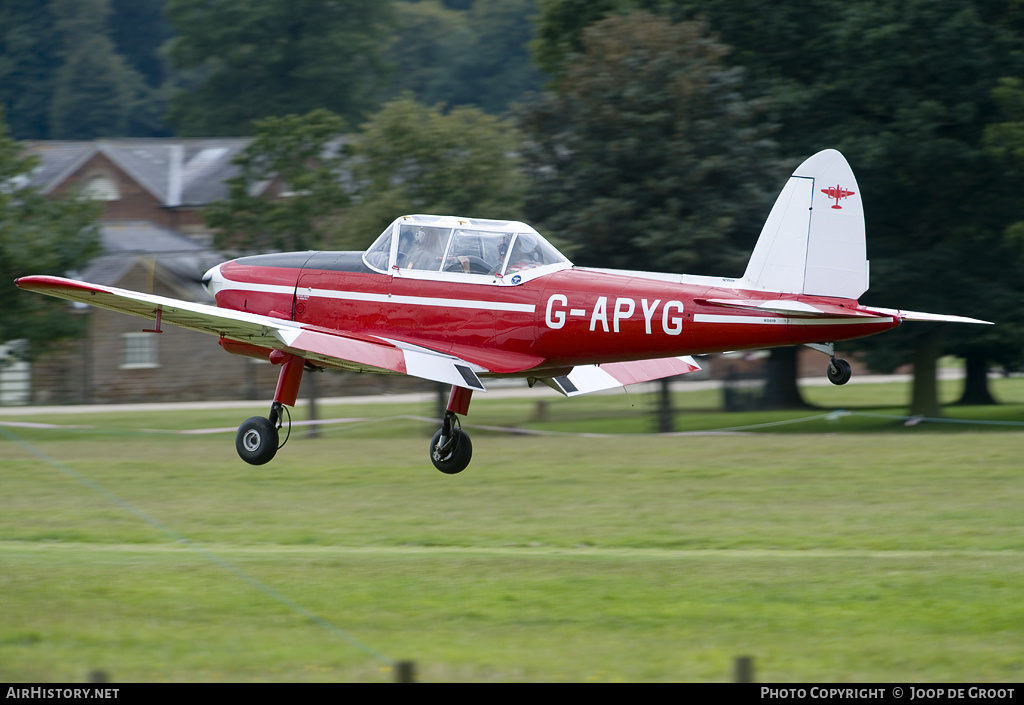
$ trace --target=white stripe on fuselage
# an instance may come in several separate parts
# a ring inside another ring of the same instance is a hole
[[[888,323],[893,321],[893,317],[885,317],[825,318],[791,318],[783,316],[754,316],[732,315],[694,314],[694,323],[706,323],[762,325],[847,325]]]
[[[304,288],[297,288],[289,286],[239,282],[225,279],[220,287],[220,291],[230,290],[235,291],[281,294],[291,296],[294,292],[300,299],[305,297],[419,306],[427,306],[529,313],[535,313],[537,307],[533,304],[519,304],[506,302],[466,299],[382,294],[366,292]]]
[[[365,292],[305,288],[297,290],[290,286],[239,282],[225,279],[219,290],[234,290],[290,295],[294,293],[301,297],[306,297],[394,304],[532,313],[536,312],[536,305],[480,300],[381,294]],[[694,314],[694,323],[740,324],[749,325],[850,325],[888,323],[893,321],[893,317],[817,318],[791,318],[783,316],[760,316],[705,314]]]

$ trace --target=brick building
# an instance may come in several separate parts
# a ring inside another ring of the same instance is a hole
[[[32,142],[26,146],[41,160],[30,184],[48,195],[76,190],[103,203],[102,227],[103,253],[81,271],[67,274],[86,281],[193,301],[213,303],[201,286],[202,275],[211,265],[229,258],[211,247],[212,238],[202,219],[203,207],[228,195],[226,179],[238,172],[231,160],[248,144],[249,139],[128,139],[85,142]],[[86,336],[67,343],[58,351],[31,364],[31,401],[37,404],[100,403],[218,399],[271,399],[278,370],[267,363],[226,354],[211,336],[167,326],[161,334],[143,332],[151,322],[89,307],[71,307],[69,315],[88,316]],[[389,383],[373,376],[329,375],[316,376],[319,393],[371,392]]]
[[[208,239],[209,233],[203,222],[202,211],[207,205],[228,195],[226,179],[238,173],[232,159],[250,143],[248,138],[233,139],[134,139],[73,142],[56,141],[27,143],[28,151],[40,158],[40,167],[32,174],[31,184],[45,194],[61,194],[75,189],[104,204],[103,221],[146,221],[200,240]]]

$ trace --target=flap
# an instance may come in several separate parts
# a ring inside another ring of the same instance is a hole
[[[568,375],[552,378],[547,382],[556,389],[567,396],[572,396],[689,373],[701,369],[695,360],[688,356],[581,366],[575,367]]]

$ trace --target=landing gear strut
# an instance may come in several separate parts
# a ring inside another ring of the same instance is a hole
[[[240,425],[236,435],[236,450],[243,461],[253,465],[263,465],[273,459],[277,451],[289,440],[287,435],[284,442],[280,442],[279,430],[283,427],[285,418],[288,418],[290,436],[290,415],[286,406],[295,406],[305,360],[302,358],[275,350],[270,354],[270,361],[274,364],[281,364],[281,369],[273,403],[267,418],[257,416],[249,418]]]
[[[453,386],[446,411],[442,420],[442,427],[432,437],[429,450],[432,463],[440,471],[446,474],[458,474],[467,467],[472,457],[472,444],[468,435],[461,429],[457,414],[466,415],[473,390]]]

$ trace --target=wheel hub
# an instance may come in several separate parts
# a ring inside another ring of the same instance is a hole
[[[254,452],[258,450],[261,444],[261,439],[260,435],[256,430],[250,429],[243,436],[243,444],[246,450],[250,452]]]

